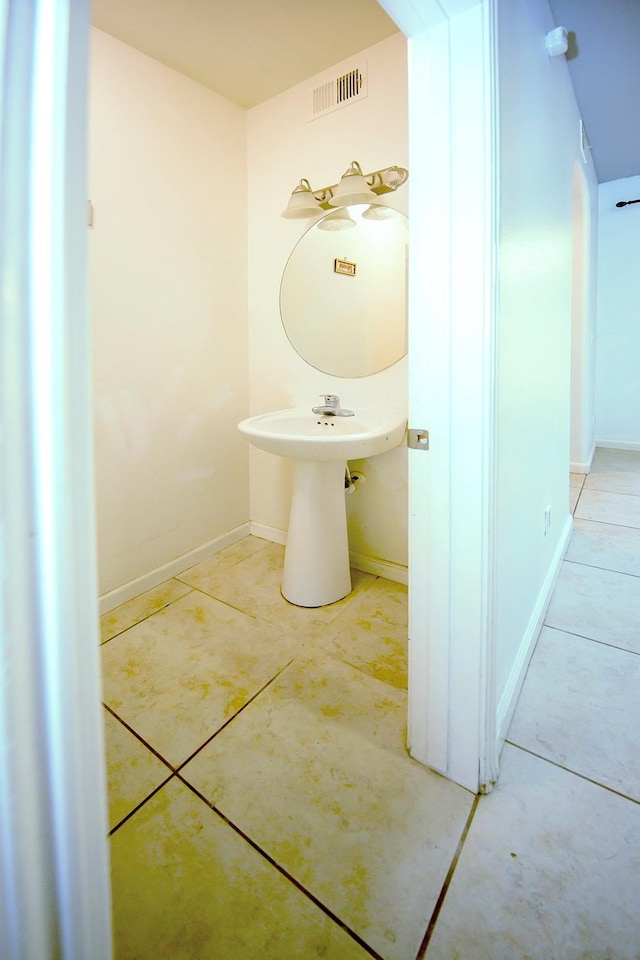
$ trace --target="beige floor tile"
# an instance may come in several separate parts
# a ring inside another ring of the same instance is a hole
[[[594,639],[635,652],[640,654],[640,578],[572,562],[564,562],[545,618],[545,624],[567,632]]]
[[[589,489],[584,488],[582,492],[575,513],[576,518],[603,522],[631,527],[640,528],[640,496],[636,496]]]
[[[408,626],[408,588],[404,585],[378,576],[367,589],[356,596],[353,601],[338,617],[341,622],[365,619],[383,624]]]
[[[628,494],[640,496],[640,451],[617,450],[604,448],[597,448],[590,474],[585,478],[585,489],[607,491],[622,494]]]
[[[118,634],[140,622],[190,592],[191,587],[174,579],[170,579],[106,613],[100,618],[101,636],[101,641],[105,642]]]
[[[538,641],[508,735],[510,741],[582,775],[640,801],[640,767],[638,763],[640,720],[640,655],[544,627]]]
[[[171,775],[170,769],[166,766],[121,723],[104,709],[108,785],[109,827],[113,828],[164,781]]]
[[[581,488],[583,484],[585,479],[585,475],[583,474],[571,472],[570,475],[570,486],[576,486]]]
[[[628,574],[640,577],[640,529],[599,522],[594,522],[575,518],[573,532],[566,556],[567,560]]]
[[[428,960],[637,960],[640,939],[640,806],[507,744],[503,752],[501,777],[493,793],[480,802],[427,951]]]
[[[232,571],[237,565],[250,557],[257,555],[263,549],[268,547],[269,541],[253,536],[247,536],[202,561],[178,575],[178,579],[189,582],[192,586],[199,587],[210,577]]]
[[[307,960],[314,957],[330,960],[363,960],[369,955],[346,933],[179,781],[175,780],[163,788],[111,837],[114,950],[115,960]]]
[[[227,570],[210,569],[202,565],[180,575],[184,581],[210,595],[250,615],[282,628],[302,639],[315,636],[347,606],[359,592],[375,580],[373,576],[356,570],[352,571],[353,590],[349,596],[336,603],[316,608],[302,608],[288,603],[282,596],[280,590],[284,557],[284,547],[278,544],[262,541],[264,545],[258,553],[249,556],[235,565],[231,576]]]
[[[319,654],[332,654],[362,670],[367,674],[401,689],[407,689],[407,664],[408,642],[407,613],[407,587],[380,577],[356,598],[317,639],[308,645],[309,652],[315,649]]]
[[[474,799],[468,792],[412,761],[405,752],[406,695],[339,661],[296,662],[182,770],[184,776],[301,883],[387,960],[403,960],[416,954]]]
[[[256,620],[198,591],[193,592],[102,646],[104,701],[165,759],[175,765],[183,761],[241,707],[293,657],[298,645],[294,640],[268,624]]]

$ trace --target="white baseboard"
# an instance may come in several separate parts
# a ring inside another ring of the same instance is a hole
[[[631,450],[640,450],[640,441],[605,440],[597,439],[596,442],[596,447],[600,447],[612,449]]]
[[[497,719],[498,750],[502,749],[521,690],[529,663],[535,647],[544,619],[545,614],[558,578],[563,560],[569,544],[573,526],[573,517],[569,515],[548,572],[543,584],[519,648],[517,656],[498,704]]]
[[[287,532],[278,528],[275,528],[265,524],[257,523],[252,521],[250,524],[250,531],[251,535],[286,546]]]
[[[584,474],[589,474],[591,470],[596,449],[596,443],[595,440],[590,453],[586,461],[572,461],[570,464],[570,472]]]
[[[401,584],[408,585],[408,567],[394,562],[352,551],[350,551],[350,562],[351,566],[358,570],[388,579]]]
[[[208,542],[187,553],[182,555],[163,565],[100,596],[99,601],[99,611],[101,615],[173,577],[250,534],[250,524],[247,522],[235,528],[222,536]]]
[[[408,570],[407,566],[357,552],[351,550],[349,556],[351,566],[356,569],[406,585],[408,584]],[[278,528],[274,528],[264,524],[251,522],[250,527],[251,534],[267,540],[281,544],[286,544],[287,532]]]

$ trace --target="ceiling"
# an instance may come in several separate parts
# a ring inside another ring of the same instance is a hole
[[[259,104],[397,32],[397,27],[375,0],[217,0],[92,0],[92,21],[93,25],[220,94],[245,109]]]
[[[255,106],[397,32],[397,28],[375,0],[236,0],[231,5],[225,0],[92,0],[92,21],[95,26],[204,85],[246,109]],[[640,175],[640,130],[636,105],[640,82],[640,0],[548,0],[556,23],[568,28],[570,43],[567,61],[600,182]]]
[[[640,89],[640,0],[549,0],[556,24],[568,29],[570,43],[567,59],[576,97],[585,126],[598,179],[602,182],[640,175],[640,125],[637,112],[637,102]]]

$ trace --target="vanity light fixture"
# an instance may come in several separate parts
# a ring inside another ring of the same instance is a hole
[[[308,180],[302,179],[292,193],[289,203],[282,216],[288,219],[308,218],[316,216],[321,212],[355,203],[371,203],[376,201],[376,197],[396,190],[408,180],[408,172],[405,168],[393,166],[365,174],[357,162],[353,161],[341,179],[340,183],[313,190]]]
[[[332,196],[327,200],[331,206],[345,206],[351,204],[375,202],[376,196],[364,175],[360,166],[357,162],[353,161],[348,169],[343,175],[339,183],[332,192]]]
[[[288,206],[282,214],[282,217],[292,219],[303,219],[319,215],[324,211],[324,209],[312,191],[309,181],[305,179],[301,179],[299,183],[293,191],[290,198]]]

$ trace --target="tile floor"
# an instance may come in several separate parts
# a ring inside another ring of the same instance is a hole
[[[406,688],[406,588],[356,571],[352,595],[331,607],[305,611],[285,603],[278,591],[282,547],[251,537],[102,617],[104,691],[110,798],[115,954],[117,960],[169,957],[187,960],[355,960],[368,957],[405,960],[639,960],[640,952],[640,454],[599,449],[591,475],[570,478],[575,529],[504,749],[501,778],[492,795],[478,799],[411,760],[405,752]]]

